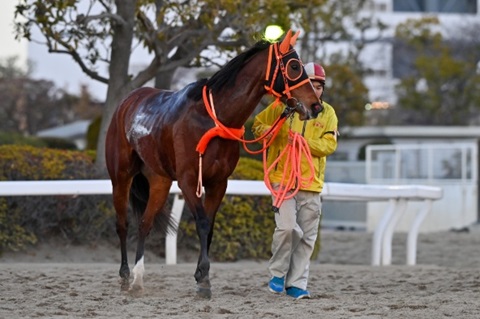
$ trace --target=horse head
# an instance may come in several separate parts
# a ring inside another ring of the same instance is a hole
[[[267,67],[265,89],[270,93],[285,102],[289,111],[296,111],[299,115],[301,120],[307,120],[312,118],[316,118],[323,108],[318,96],[315,93],[302,63],[297,53],[293,48],[300,31],[298,31],[294,34],[289,30],[284,38],[281,42],[273,43],[269,49],[269,58],[270,62]]]

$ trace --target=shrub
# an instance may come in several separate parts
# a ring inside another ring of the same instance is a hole
[[[53,137],[44,137],[26,136],[16,133],[12,133],[0,132],[0,145],[25,145],[39,147],[43,147],[59,149],[63,149],[76,150],[77,148],[76,143],[72,142],[65,139]]]
[[[35,235],[24,228],[21,224],[21,215],[16,211],[12,211],[8,209],[7,199],[3,198],[0,198],[0,255],[4,249],[15,251],[23,249],[30,244],[35,244],[37,240]]]
[[[77,145],[73,142],[62,138],[52,137],[41,137],[40,140],[42,140],[47,148],[59,149],[72,150],[78,150]]]
[[[45,147],[46,143],[40,139],[36,137],[26,136],[16,133],[12,133],[0,132],[0,145],[13,145],[11,144],[20,145],[27,145],[39,147]]]
[[[97,239],[113,237],[114,233],[114,213],[111,202],[111,196],[92,196],[29,196],[7,197],[1,198],[0,217],[2,224],[0,228],[0,249],[20,249],[27,244],[59,238],[71,244],[89,243],[93,245]],[[93,161],[92,154],[78,151],[58,150],[15,145],[0,146],[0,180],[53,180],[86,179],[93,178]]]
[[[93,161],[91,156],[84,152],[64,150],[59,150],[19,145],[5,145],[0,147],[0,180],[43,180],[66,179],[86,179],[92,177],[93,167]]]

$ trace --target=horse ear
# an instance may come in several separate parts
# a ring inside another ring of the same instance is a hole
[[[291,38],[290,43],[292,47],[294,46],[298,37],[300,33],[300,30],[298,30]]]
[[[288,30],[285,36],[285,37],[282,42],[281,42],[279,47],[280,53],[284,54],[288,52],[290,48],[290,42],[292,37],[291,30]]]

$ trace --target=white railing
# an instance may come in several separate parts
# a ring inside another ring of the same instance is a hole
[[[417,240],[419,228],[426,215],[430,212],[432,201],[442,198],[443,192],[440,187],[417,185],[380,185],[336,183],[326,183],[321,195],[323,200],[350,201],[388,201],[389,204],[373,234],[371,265],[391,265],[392,239],[396,224],[406,210],[409,201],[423,201],[423,207],[417,213],[408,233],[407,244],[407,256],[406,261],[407,265],[416,265]],[[10,181],[0,182],[0,196],[24,196],[33,195],[37,196],[58,195],[99,195],[112,193],[112,188],[110,180],[57,180],[53,181]],[[226,195],[256,195],[269,196],[270,194],[263,181],[229,180]],[[170,193],[175,195],[172,211],[172,217],[179,223],[183,211],[184,201],[177,183],[173,182]],[[169,233],[166,238],[166,264],[176,264],[177,256],[177,235]]]

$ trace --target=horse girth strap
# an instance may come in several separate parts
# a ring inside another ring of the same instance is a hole
[[[205,133],[204,134],[198,143],[196,149],[196,151],[203,155],[211,139],[215,137],[219,137],[227,139],[235,140],[237,139],[233,137],[222,128],[218,126],[212,128]],[[233,133],[240,138],[243,136],[245,130],[243,126],[242,128],[238,129],[234,129],[230,128],[229,130]]]
[[[203,155],[211,139],[215,137],[220,137],[226,139],[236,140],[240,140],[244,134],[245,130],[244,125],[240,128],[228,128],[219,121],[216,115],[211,95],[207,95],[207,88],[205,85],[203,88],[203,98],[206,109],[208,113],[214,122],[216,126],[205,132],[199,141],[196,148],[196,151]]]

